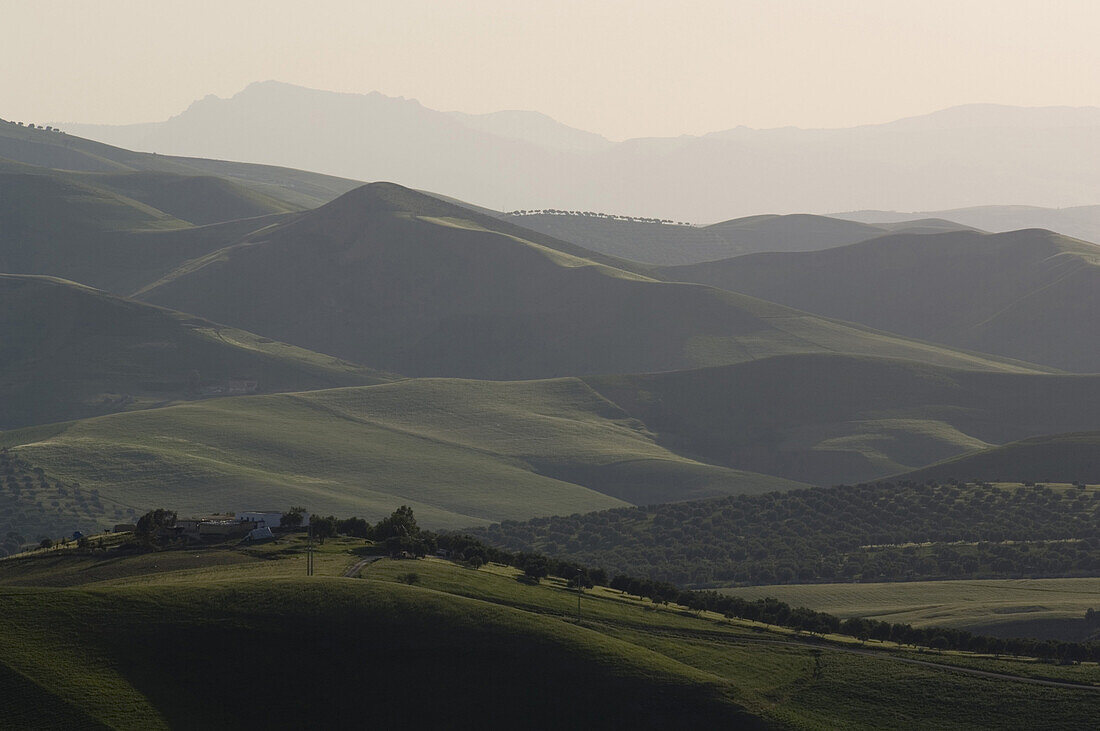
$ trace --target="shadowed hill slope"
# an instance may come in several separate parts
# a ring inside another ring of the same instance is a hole
[[[136,295],[141,299],[196,314],[305,347],[407,375],[507,379],[617,372],[657,371],[743,361],[786,352],[857,352],[992,369],[1029,370],[1031,365],[998,362],[820,318],[749,297],[698,285],[660,282],[627,270],[629,265],[392,184],[371,184],[188,264]]]
[[[653,430],[659,442],[685,454],[697,455],[712,462],[818,484],[853,483],[875,479],[978,449],[1035,435],[1097,428],[1100,376],[1015,375],[951,369],[897,360],[821,355],[787,356],[719,368],[659,374],[586,378],[585,382]]]
[[[70,282],[45,277],[0,275],[0,429],[89,416],[224,393],[268,392],[375,383],[388,378],[374,371],[187,315],[117,297]]]
[[[1100,432],[1093,431],[1039,436],[964,455],[906,474],[901,478],[919,481],[950,478],[994,481],[1061,482],[1095,484],[1100,483]]]
[[[245,508],[249,506],[307,504],[312,511],[380,519],[398,504],[409,503],[426,526],[458,528],[504,519],[580,512],[623,505],[673,501],[724,494],[787,489],[798,483],[695,462],[657,445],[646,428],[576,379],[507,383],[442,380],[407,380],[385,385],[305,393],[212,400],[3,433],[0,442],[12,457],[44,470],[48,478],[97,490],[105,505],[145,508],[169,504],[187,513]]]
[[[1034,228],[1002,234],[959,232],[923,236],[897,235],[819,252],[752,255],[698,265],[663,269],[662,274],[670,279],[699,282],[761,297],[821,315],[856,322],[913,337],[1080,372],[1100,372],[1100,247]]]
[[[734,688],[719,679],[633,643],[516,608],[390,582],[317,577],[313,579],[242,579],[205,584],[199,579],[174,585],[50,590],[1,590],[7,628],[0,642],[0,669],[13,665],[29,696],[0,697],[0,708],[10,707],[9,720],[30,717],[38,728],[45,719],[78,724],[82,728],[358,727],[368,718],[385,726],[551,728],[672,725],[685,722],[712,727],[733,722],[738,728],[766,728],[766,724],[733,702]],[[425,699],[424,676],[446,678]],[[46,701],[45,710],[27,708],[30,700]]]

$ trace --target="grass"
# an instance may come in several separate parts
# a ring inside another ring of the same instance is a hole
[[[425,526],[459,528],[503,519],[588,511],[640,502],[787,488],[795,483],[704,464],[679,456],[657,445],[647,430],[576,379],[507,383],[425,379],[401,381],[387,385],[284,395],[210,400],[1,434],[0,443],[29,465],[42,468],[50,478],[98,490],[104,502],[142,509],[168,504],[185,513],[305,504],[312,511],[378,519],[403,502],[412,506]]]
[[[857,616],[916,626],[948,626],[1001,637],[1034,636],[1041,623],[1049,626],[1050,637],[1078,641],[1089,635],[1083,619],[1087,608],[1100,608],[1100,578],[984,580],[845,584],[808,584],[728,588],[719,591],[749,599],[771,596],[795,606],[803,606],[844,618]]]
[[[257,701],[251,718],[286,725],[307,711],[334,723],[347,722],[368,703],[376,719],[403,714],[404,722],[457,720],[544,727],[559,724],[664,726],[688,723],[771,725],[800,728],[986,727],[990,724],[1066,728],[1100,717],[1100,694],[961,675],[940,669],[908,665],[886,656],[857,655],[748,623],[661,606],[598,587],[581,596],[581,622],[576,620],[577,594],[555,579],[526,583],[513,569],[492,565],[474,571],[438,559],[372,562],[357,578],[337,579],[361,554],[361,540],[331,540],[318,548],[318,577],[305,578],[301,539],[292,538],[250,549],[214,548],[164,552],[113,560],[112,576],[88,570],[95,557],[38,556],[0,561],[0,599],[8,629],[0,638],[0,670],[49,702],[50,710],[117,728],[237,723],[241,696]],[[1011,663],[959,656],[951,661],[1011,672]],[[1095,671],[1082,666],[1057,670],[1066,680],[1081,681]],[[282,700],[306,692],[315,702],[306,711]],[[29,712],[9,699],[9,713]],[[414,586],[405,584],[409,572],[419,576]],[[298,668],[291,682],[283,668]]]

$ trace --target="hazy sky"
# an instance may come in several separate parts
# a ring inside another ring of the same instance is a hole
[[[435,109],[483,112],[505,109],[536,109],[568,124],[619,139],[636,136],[694,134],[738,126],[843,126],[884,121],[972,101],[1028,105],[1100,105],[1100,3],[1092,0],[685,0],[674,2],[599,0],[262,0],[0,0],[0,118],[29,121],[120,123],[163,120],[204,95],[230,96],[252,81],[273,79],[324,89],[412,97]]]

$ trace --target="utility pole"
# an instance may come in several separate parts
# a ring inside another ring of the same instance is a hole
[[[307,527],[308,535],[307,560],[307,576],[313,576],[314,572],[314,555],[312,531],[312,525]]]

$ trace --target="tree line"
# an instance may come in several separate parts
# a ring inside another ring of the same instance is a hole
[[[509,551],[536,551],[605,566],[610,570],[693,587],[803,583],[1090,576],[1100,575],[1100,491],[1082,486],[1057,490],[1040,484],[1015,488],[953,482],[922,484],[886,482],[729,497],[506,522],[472,530],[473,535]]]

